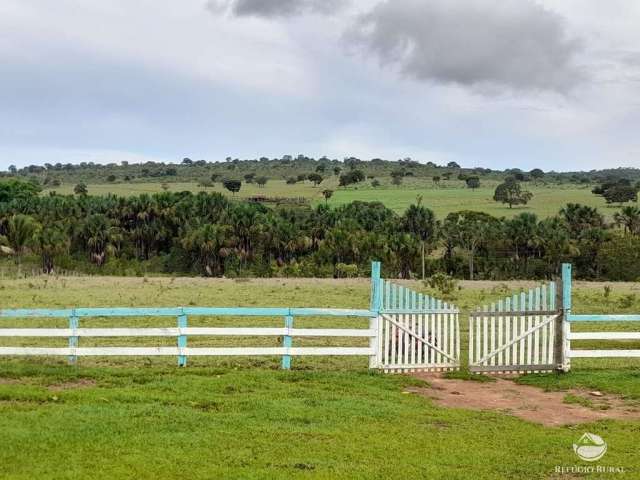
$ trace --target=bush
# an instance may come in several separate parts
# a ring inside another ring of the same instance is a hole
[[[429,287],[436,290],[445,296],[450,296],[456,290],[458,285],[456,280],[444,273],[436,273],[424,281],[424,284]]]
[[[335,272],[336,278],[350,278],[357,277],[358,273],[358,267],[354,264],[350,264],[338,263],[335,267]]]

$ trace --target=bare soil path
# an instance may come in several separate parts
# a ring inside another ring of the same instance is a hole
[[[640,405],[630,403],[617,396],[579,390],[548,392],[533,386],[521,385],[505,378],[497,378],[495,382],[483,382],[442,378],[440,375],[431,373],[415,373],[416,377],[429,382],[430,388],[410,387],[406,391],[433,399],[439,406],[477,410],[492,410],[510,414],[529,421],[549,426],[556,426],[594,422],[603,419],[640,419]],[[581,403],[566,403],[564,398],[569,395]]]

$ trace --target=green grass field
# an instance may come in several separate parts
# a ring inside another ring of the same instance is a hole
[[[607,205],[604,199],[591,193],[591,186],[526,185],[526,188],[534,194],[532,201],[526,206],[510,208],[506,205],[497,203],[492,199],[497,182],[484,182],[482,187],[475,190],[465,189],[461,181],[442,181],[440,186],[436,187],[432,182],[422,179],[406,179],[402,186],[394,186],[383,180],[382,185],[376,188],[371,187],[369,180],[358,187],[339,188],[335,177],[330,177],[318,187],[314,187],[309,181],[288,186],[283,180],[270,180],[264,188],[244,183],[237,197],[245,198],[257,195],[264,195],[270,197],[303,197],[309,199],[312,205],[324,202],[321,191],[325,189],[334,189],[334,194],[328,203],[335,206],[358,200],[363,201],[379,201],[400,214],[410,205],[416,202],[417,195],[422,195],[424,205],[432,209],[439,218],[444,218],[450,212],[466,209],[472,209],[486,212],[499,217],[510,217],[523,212],[532,212],[543,218],[555,215],[566,203],[579,203],[599,208],[609,219],[620,207]],[[88,185],[89,194],[104,195],[111,193],[124,196],[146,193],[154,193],[163,191],[160,183],[118,183],[110,184]],[[185,190],[196,191],[218,192],[230,195],[219,182],[214,187],[203,188],[194,183],[167,183],[168,191],[176,192]],[[59,193],[72,194],[73,185],[65,185],[52,189]]]
[[[571,446],[585,430],[604,436],[610,448],[601,464],[625,467],[625,478],[639,478],[640,461],[637,452],[640,430],[638,422],[604,421],[577,427],[548,428],[500,413],[441,408],[421,396],[403,393],[403,388],[420,383],[410,377],[368,372],[365,359],[294,358],[292,372],[279,371],[279,359],[191,359],[188,368],[178,370],[173,359],[80,359],[78,366],[68,366],[65,360],[4,358],[0,366],[0,477],[10,479],[53,478],[242,478],[449,478],[453,479],[564,478],[554,473],[555,466],[580,464]],[[82,277],[1,280],[2,307],[141,306],[205,305],[210,306],[323,306],[362,308],[368,305],[369,285],[367,280],[151,278],[120,278]],[[575,360],[573,372],[565,375],[531,375],[521,380],[550,389],[580,387],[622,394],[630,401],[640,401],[640,362],[620,360]],[[577,283],[574,298],[575,312],[640,312],[640,284],[612,284],[612,293],[605,297],[603,284]],[[496,282],[463,282],[454,300],[464,310],[501,297],[504,286]],[[198,319],[199,324],[280,325],[283,319],[225,319]],[[297,326],[365,326],[366,320],[317,319],[295,320]],[[90,325],[163,325],[168,319],[95,320]],[[3,325],[63,325],[65,321],[37,320],[23,321],[3,320]],[[514,290],[531,286],[531,281],[508,284]],[[401,282],[422,290],[419,282]],[[154,339],[141,339],[147,345],[155,345]],[[468,321],[463,311],[461,325]]]

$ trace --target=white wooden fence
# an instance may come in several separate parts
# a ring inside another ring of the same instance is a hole
[[[369,319],[369,326],[374,325],[378,312],[352,309],[298,308],[237,308],[180,307],[176,308],[85,308],[60,310],[36,309],[0,310],[0,318],[68,318],[70,328],[0,328],[0,338],[68,338],[68,347],[18,346],[0,346],[0,355],[48,355],[68,356],[73,363],[79,356],[177,356],[179,365],[184,366],[188,356],[282,356],[282,366],[286,369],[290,368],[291,356],[366,356],[370,358],[370,365],[376,366],[378,333],[376,328],[345,329],[341,328],[293,328],[294,316],[315,317],[357,317]],[[168,317],[177,318],[177,327],[153,328],[80,328],[81,319],[92,317]],[[284,318],[284,327],[188,327],[187,322],[188,316],[213,316],[264,317],[275,316]],[[187,346],[188,338],[193,336],[222,337],[282,337],[282,346],[276,347],[191,347]],[[175,337],[177,346],[100,346],[82,347],[79,343],[82,338],[93,338],[98,337]],[[321,337],[364,338],[369,340],[367,346],[303,347],[293,347],[294,337]]]

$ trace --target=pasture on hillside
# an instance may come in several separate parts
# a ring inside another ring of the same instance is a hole
[[[406,178],[400,186],[391,185],[390,179],[381,179],[381,187],[372,187],[370,181],[346,188],[338,186],[336,177],[329,177],[323,183],[316,187],[309,181],[288,184],[283,180],[271,180],[263,187],[243,182],[241,189],[234,197],[241,199],[256,196],[275,197],[306,198],[312,206],[325,202],[321,192],[329,188],[335,192],[327,203],[333,207],[359,200],[368,202],[379,201],[398,213],[404,212],[408,206],[415,203],[419,195],[423,196],[422,204],[434,211],[437,217],[442,219],[449,213],[466,209],[482,211],[498,217],[511,217],[523,212],[535,213],[540,219],[552,216],[568,203],[578,203],[598,208],[610,220],[619,209],[619,205],[607,205],[603,197],[592,194],[590,185],[583,186],[548,184],[548,185],[528,183],[523,186],[534,194],[528,205],[511,208],[504,204],[495,202],[493,198],[494,190],[498,183],[494,181],[483,182],[481,187],[473,190],[465,187],[462,181],[441,181],[438,187],[425,179]],[[164,191],[161,183],[134,183],[88,184],[89,195],[106,195],[110,193],[121,196],[157,193]],[[219,182],[210,187],[203,187],[196,183],[176,182],[165,184],[169,192],[191,191],[217,192],[232,196]],[[61,186],[44,190],[43,194],[53,191],[62,194],[72,194],[74,185],[66,184]]]
[[[599,432],[610,445],[603,464],[622,467],[631,476],[637,475],[640,464],[636,449],[640,438],[637,421],[605,420],[576,427],[544,427],[500,412],[442,408],[422,396],[406,393],[406,388],[427,387],[424,382],[405,375],[385,375],[367,370],[367,358],[293,358],[293,371],[280,371],[279,358],[190,358],[188,368],[178,369],[175,358],[80,358],[76,367],[60,359],[4,358],[0,364],[0,477],[5,478],[112,478],[135,473],[137,478],[453,478],[512,478],[557,478],[554,468],[579,463],[571,447],[585,431]],[[0,280],[2,308],[105,306],[274,306],[366,308],[371,286],[365,279],[259,279],[52,277]],[[575,359],[570,374],[529,375],[518,381],[551,389],[579,388],[620,394],[631,407],[640,404],[640,359]],[[575,282],[573,313],[640,313],[640,284],[625,284]],[[461,307],[462,342],[465,346],[468,310],[532,285],[536,282],[462,282],[449,300]],[[199,318],[200,325],[281,326],[282,318]],[[365,327],[367,319],[295,319],[296,326]],[[91,326],[160,326],[172,319],[91,319]],[[63,326],[65,319],[20,319],[20,326]],[[157,346],[163,339],[98,339],[119,344],[137,342]],[[625,325],[607,324],[607,328],[638,331],[640,325],[628,321]],[[398,281],[416,290],[433,293],[416,281]],[[52,339],[18,340],[30,345],[50,344]],[[326,342],[332,339],[296,339],[295,343]],[[627,342],[626,348],[639,348],[636,342]],[[16,324],[4,318],[4,327]],[[453,376],[466,378],[465,371]]]

